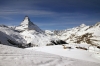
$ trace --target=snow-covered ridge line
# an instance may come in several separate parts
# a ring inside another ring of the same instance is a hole
[[[81,24],[80,26],[69,29],[63,30],[58,31],[60,30],[56,30],[52,32],[48,31],[49,32],[46,31],[47,34],[52,35],[56,35],[56,37],[67,42],[68,43],[79,43],[77,44],[82,43],[92,44],[93,46],[93,44],[100,45],[100,22],[96,23],[95,25],[89,26],[84,25],[86,24]]]
[[[0,25],[0,32],[1,32],[0,36],[2,36],[2,39],[1,37],[0,42],[5,44],[9,44],[9,42],[14,44],[25,44],[23,45],[29,44],[33,46],[45,46],[50,44],[51,46],[53,43],[51,41],[55,42],[59,40],[62,40],[66,42],[67,43],[85,43],[95,45],[100,45],[100,22],[99,22],[92,26],[86,26],[85,24],[81,24],[80,26],[69,29],[63,30],[53,30],[55,31],[46,30],[44,31],[42,30],[36,25],[32,22],[31,21],[28,16],[25,16],[24,20],[23,20],[19,26],[13,26],[15,27],[11,26],[9,27],[4,25]],[[2,35],[2,31],[4,34],[6,35]],[[8,42],[4,42],[4,40],[6,41]],[[10,39],[9,41],[7,40]]]

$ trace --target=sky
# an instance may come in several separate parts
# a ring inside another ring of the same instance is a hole
[[[98,22],[100,22],[100,0],[0,0],[0,24],[16,26],[20,25],[20,24],[23,20],[26,15],[30,18],[31,21],[42,29],[45,30],[59,30],[71,28],[78,26],[84,23],[84,24],[89,25],[93,25]]]

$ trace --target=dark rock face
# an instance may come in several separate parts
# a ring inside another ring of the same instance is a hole
[[[77,36],[76,38],[77,38],[75,43],[87,42],[85,43],[89,44],[92,44],[92,42],[90,38],[94,37],[92,35],[92,33],[87,33],[81,36]]]
[[[62,40],[58,40],[54,41],[52,39],[51,43],[55,45],[57,45],[68,44],[67,42],[66,44],[66,42]]]

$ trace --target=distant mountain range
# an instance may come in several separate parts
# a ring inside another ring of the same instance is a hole
[[[42,30],[36,25],[32,22],[31,21],[28,16],[25,16],[24,20],[23,20],[19,26],[10,26],[0,25],[0,43],[8,45],[11,45],[20,47],[35,46],[43,46],[51,44],[50,45],[54,44],[52,42],[52,41],[56,43],[60,43],[57,41],[63,42],[61,41],[68,43],[78,43],[76,44],[85,43],[95,45],[100,45],[100,22],[99,22],[94,25],[90,26],[86,26],[85,24],[81,24],[80,26],[69,29],[63,30],[53,30],[55,31],[46,30],[44,31]]]
[[[69,43],[76,43],[81,44],[79,43],[84,43],[96,45],[100,45],[100,22],[96,23],[95,25],[89,26],[84,25],[86,24],[81,24],[80,26],[69,29],[63,30],[58,31],[60,30],[57,30],[53,31],[54,36],[55,35],[60,39],[65,41]],[[49,34],[50,34],[50,33],[49,32]]]

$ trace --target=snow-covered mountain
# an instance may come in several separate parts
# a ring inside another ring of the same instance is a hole
[[[14,27],[16,26],[12,27],[14,26],[9,26],[9,27],[4,25],[0,25],[0,43],[10,45],[16,45],[27,46],[25,45],[31,44],[33,46],[41,46],[42,44],[42,46],[47,44],[50,43],[50,39],[52,39],[48,37],[43,30],[41,30],[38,26],[31,22],[28,16],[25,16],[25,19],[21,22],[20,26]]]
[[[19,33],[11,28],[9,28],[9,27],[4,25],[0,25],[0,43],[10,45],[15,45],[26,44],[26,42]]]
[[[38,26],[31,22],[28,16],[26,16],[24,20],[21,22],[20,26],[12,26],[0,25],[0,66],[19,66],[71,66],[100,66],[100,34],[100,22],[99,22],[92,26],[87,26],[84,24],[80,25],[80,26],[69,29],[63,30],[52,30],[54,31],[48,30],[44,30],[46,31],[41,30]],[[88,44],[93,44],[98,46],[92,46]],[[35,46],[42,46],[40,47],[33,47]],[[86,44],[80,44],[82,43],[88,43]],[[21,48],[25,48],[27,49],[19,49]],[[57,45],[59,44],[64,44],[62,45]],[[78,43],[79,44],[74,44],[74,43]],[[2,44],[6,44],[7,45],[2,45]],[[66,42],[68,43],[70,44],[66,44]],[[12,46],[16,46],[14,47],[10,47]],[[21,47],[19,48],[15,48],[17,47]],[[29,47],[31,47],[32,48],[27,48]],[[11,46],[7,46],[8,45],[9,45]],[[49,46],[52,45],[54,46]],[[55,47],[54,45],[55,43]]]
[[[63,30],[53,30],[55,31],[46,30],[44,31],[39,28],[39,27],[32,22],[31,21],[28,16],[25,16],[24,20],[22,21],[20,25],[16,27],[17,26],[10,26],[0,25],[0,43],[5,44],[11,44],[15,45],[13,44],[18,45],[16,44],[21,45],[19,44],[24,45],[32,44],[30,45],[34,46],[43,46],[55,43],[56,41],[56,43],[61,43],[61,42],[65,43],[62,41],[66,41],[68,43],[85,43],[95,45],[100,45],[100,22],[99,22],[94,25],[90,26],[84,25],[86,24],[81,24],[80,26],[69,29]],[[60,39],[60,42],[59,41]]]
[[[28,16],[25,16],[24,20],[21,22],[20,26],[16,27],[16,30],[22,31],[29,30],[33,30],[39,32],[43,32],[38,26],[31,22]]]
[[[42,46],[47,44],[50,43],[50,38],[46,35],[44,31],[42,30],[36,25],[32,22],[30,20],[28,16],[25,16],[24,20],[21,22],[20,26],[19,26],[14,29],[20,32],[19,34],[22,35],[23,39],[25,39],[27,42],[27,44],[30,43],[34,45],[35,46],[41,46],[42,44]]]
[[[96,23],[95,25],[89,26],[84,25],[86,24],[81,24],[80,26],[69,29],[59,31],[59,30],[54,31],[54,33],[58,38],[67,42],[68,43],[79,43],[77,44],[82,43],[93,44],[94,46],[94,44],[98,45],[99,44],[100,46],[100,22]],[[48,34],[49,34],[49,33],[48,32]],[[51,33],[50,32],[50,34],[51,34]]]

